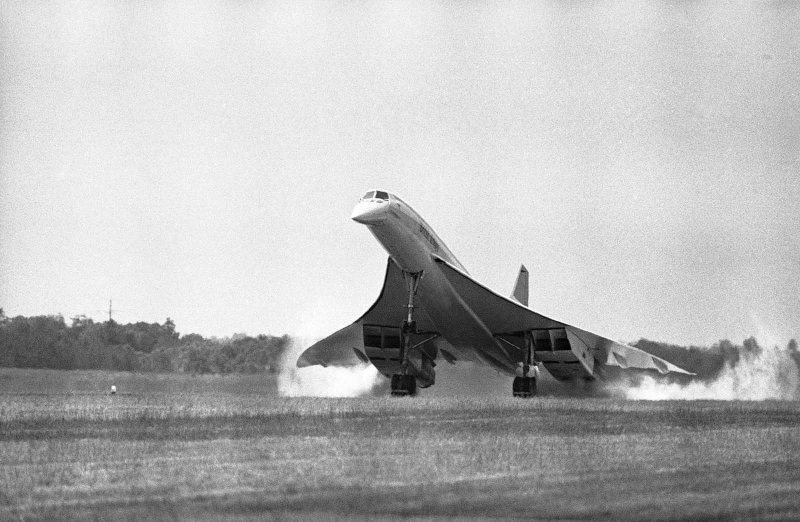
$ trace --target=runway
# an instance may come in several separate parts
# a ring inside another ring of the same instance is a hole
[[[800,513],[800,405],[796,402],[635,401],[553,397],[519,401],[510,398],[448,397],[339,399],[283,398],[268,393],[269,382],[258,390],[256,377],[128,376],[115,397],[96,389],[105,372],[46,372],[31,370],[3,370],[3,376],[42,383],[71,378],[69,394],[54,390],[35,393],[18,385],[0,394],[0,483],[1,488],[0,518],[68,518],[289,519],[389,519],[506,518],[551,519],[797,518]]]

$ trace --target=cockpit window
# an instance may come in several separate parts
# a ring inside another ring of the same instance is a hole
[[[364,200],[377,199],[388,201],[389,200],[389,196],[387,192],[383,191],[369,191],[360,199]]]

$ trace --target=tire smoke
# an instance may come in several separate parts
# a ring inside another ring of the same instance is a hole
[[[752,338],[746,340],[742,346],[733,346],[734,350],[730,350],[730,345],[719,372],[714,375],[705,377],[701,375],[687,381],[672,380],[668,377],[644,376],[633,382],[614,384],[615,394],[631,399],[642,400],[791,400],[800,399],[800,361],[795,342],[791,341],[786,348],[781,348],[773,337],[762,332],[758,336],[767,340],[766,346],[762,347]]]
[[[355,367],[330,367],[314,366],[303,368],[296,368],[296,362],[301,353],[314,342],[308,339],[293,338],[282,357],[278,379],[278,391],[281,396],[290,397],[308,396],[313,397],[357,397],[372,394],[376,388],[380,388],[383,383],[384,379],[373,365],[365,364]]]

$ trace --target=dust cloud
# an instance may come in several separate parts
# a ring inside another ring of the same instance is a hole
[[[721,369],[716,374],[707,376],[700,375],[688,381],[670,380],[666,377],[643,376],[636,382],[622,383],[615,385],[616,394],[629,399],[646,400],[795,400],[800,398],[800,355],[797,350],[796,342],[792,341],[785,348],[781,348],[774,338],[761,332],[759,336],[766,346],[760,346],[754,337],[746,340],[742,346],[727,345],[727,356],[723,358]]]
[[[377,388],[382,388],[384,379],[373,365],[367,364],[347,368],[314,366],[303,368],[296,368],[296,362],[301,353],[314,342],[308,339],[293,338],[283,355],[278,376],[278,391],[281,396],[290,397],[308,396],[313,397],[358,397],[375,393]]]

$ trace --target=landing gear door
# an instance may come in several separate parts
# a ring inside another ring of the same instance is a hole
[[[363,329],[364,349],[365,353],[369,360],[381,373],[387,377],[399,372],[401,364],[401,329],[398,327],[364,324]]]
[[[565,328],[567,338],[569,342],[572,351],[588,373],[590,375],[594,375],[594,355],[588,345],[581,339],[569,328]]]

